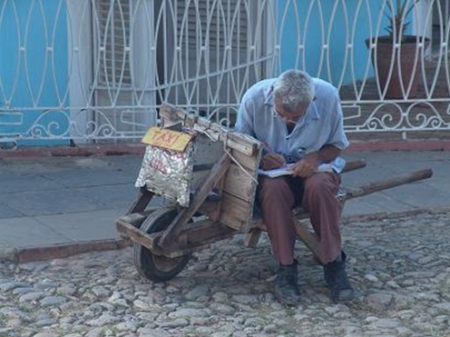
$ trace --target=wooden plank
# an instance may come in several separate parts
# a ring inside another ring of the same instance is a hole
[[[250,156],[234,150],[231,150],[230,153],[237,162],[243,167],[250,171],[256,174],[256,172],[259,166],[260,154],[256,153]]]
[[[227,212],[233,213],[234,217],[241,220],[245,221],[251,217],[253,211],[249,207],[249,202],[234,196],[225,192],[222,195],[222,202],[221,213],[229,213]]]
[[[355,161],[350,161],[346,162],[346,164],[343,170],[342,169],[342,173],[344,173],[360,169],[366,167],[366,162],[363,160],[353,160]]]
[[[253,201],[255,195],[256,187],[256,182],[252,180],[249,176],[253,175],[248,171],[244,171],[239,167],[235,165],[231,165],[226,175],[223,190],[227,193],[237,197],[246,201]]]
[[[219,194],[219,198],[216,203],[215,208],[212,213],[211,212],[210,218],[216,222],[218,222],[220,215],[220,213],[222,202],[223,189],[225,181],[226,176],[227,172],[225,174],[215,187],[215,191]],[[207,200],[211,198],[209,196]],[[227,173],[230,170],[228,169]]]
[[[301,241],[303,241],[306,246],[311,250],[318,260],[319,262],[324,263],[324,261],[322,257],[322,251],[318,240],[315,234],[304,228],[302,224],[298,219],[294,218],[293,219],[295,228],[297,235]]]
[[[159,208],[161,208],[158,206],[153,206],[143,212],[133,213],[125,215],[119,218],[119,220],[123,222],[128,223],[137,228],[139,228],[141,225],[149,215]]]
[[[219,220],[226,225],[236,229],[242,231],[243,227],[251,220],[252,216],[252,204],[225,192],[222,193],[221,207]]]
[[[356,188],[347,189],[345,200],[347,200],[366,195],[379,191],[384,190],[405,184],[429,178],[431,177],[433,173],[431,169],[425,169],[421,170],[412,172],[398,175],[387,179],[369,183],[368,184],[364,184]]]
[[[225,225],[238,231],[242,232],[246,232],[245,229],[247,226],[247,222],[241,219],[236,218],[233,214],[229,213],[222,213],[220,216],[220,221]]]
[[[120,219],[116,220],[116,228],[120,236],[124,238],[129,239],[151,250],[155,249],[155,242],[153,237],[146,233],[135,227],[129,223],[125,222]]]
[[[263,231],[267,231],[264,222],[262,218],[253,218],[252,220],[248,222],[247,227],[243,229],[244,232],[248,232],[254,229],[259,229]]]
[[[186,228],[180,232],[175,243],[168,247],[164,246],[162,250],[160,245],[157,245],[157,249],[152,250],[153,254],[174,258],[207,248],[212,243],[228,238],[237,232],[233,229],[228,227],[220,223],[208,219],[191,224]],[[159,242],[162,236],[162,231],[151,235],[154,242]]]
[[[160,256],[165,256],[171,258],[182,256],[192,252],[204,249],[213,242],[227,238],[233,235],[235,231],[227,227],[209,220],[202,221],[188,229],[183,233],[180,234],[179,239],[185,243],[185,245],[171,245],[165,249],[161,249],[157,243],[163,233],[159,232],[152,234],[148,234],[136,228],[132,225],[119,219],[116,223],[116,227],[119,234],[123,238],[128,239],[150,250],[154,254]]]
[[[130,207],[126,214],[128,214],[140,212],[144,211],[147,206],[153,197],[154,193],[147,190],[143,187],[144,188],[140,188],[136,199]]]
[[[174,125],[180,122],[184,122],[184,118],[183,118],[178,114],[176,109],[170,105],[166,104],[162,104],[159,111],[159,114],[162,120],[162,126],[165,127]]]
[[[235,234],[236,231],[218,222],[214,222],[210,220],[205,220],[200,223],[196,223],[191,227],[181,233],[185,232],[187,236],[187,242],[188,246],[192,245],[196,245],[200,243],[214,242],[215,239],[221,237],[225,234],[228,235]]]
[[[228,184],[224,189],[223,195],[227,197],[234,197],[228,201],[232,203],[229,208],[226,204],[224,209],[222,205],[222,214],[220,218],[222,222],[238,230],[242,231],[249,227],[248,224],[252,219],[254,202],[256,197],[257,183],[258,176],[257,171],[262,152],[260,151],[251,156],[249,156],[233,150],[231,153],[232,157],[243,167],[241,168],[233,162],[233,171],[229,170],[226,179],[226,184]],[[236,207],[241,210],[241,214],[235,214]],[[251,176],[246,175],[241,169],[244,168]],[[233,175],[238,172],[239,172],[237,178]],[[237,167],[241,171],[234,171]],[[243,185],[238,185],[239,181]]]
[[[251,229],[246,235],[245,242],[244,240],[244,245],[247,247],[256,247],[258,243],[262,233],[262,231],[261,229],[253,228],[255,229]]]
[[[199,207],[198,212],[198,213],[203,215],[214,221],[219,221],[219,220],[221,213],[221,206],[222,196],[220,196],[220,199],[216,200],[205,200],[205,202]]]

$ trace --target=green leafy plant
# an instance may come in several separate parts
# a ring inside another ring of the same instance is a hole
[[[411,22],[407,22],[405,21],[408,16],[413,10],[415,6],[420,0],[397,0],[395,7],[392,2],[388,0],[386,4],[387,6],[385,13],[389,21],[389,24],[386,28],[386,30],[389,34],[392,40],[400,42],[405,39],[405,31],[407,27]]]

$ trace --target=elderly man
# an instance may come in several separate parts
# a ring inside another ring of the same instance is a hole
[[[235,130],[253,136],[267,146],[261,162],[262,169],[271,169],[280,167],[288,163],[293,163],[291,174],[274,178],[259,176],[258,198],[274,255],[280,264],[275,284],[275,295],[280,302],[289,305],[296,305],[300,299],[297,275],[297,262],[294,258],[294,247],[296,239],[296,233],[292,219],[292,208],[299,204],[309,213],[312,225],[318,237],[323,252],[324,274],[325,280],[331,289],[331,297],[336,302],[347,302],[353,300],[354,292],[345,270],[346,256],[341,247],[341,235],[339,227],[341,208],[336,196],[340,182],[340,173],[346,161],[338,156],[349,144],[343,129],[343,116],[337,89],[325,81],[310,77],[307,73],[296,70],[288,70],[277,78],[263,80],[253,85],[244,95],[239,110]],[[321,164],[327,164],[328,170],[317,170]]]

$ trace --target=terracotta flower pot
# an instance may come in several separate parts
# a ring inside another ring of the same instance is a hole
[[[385,98],[394,98],[399,99],[416,97],[421,77],[422,76],[421,63],[425,51],[429,45],[429,39],[421,37],[411,36],[405,36],[403,42],[396,47],[389,36],[382,36],[364,40],[367,46],[371,51],[372,62],[382,93],[386,91]]]

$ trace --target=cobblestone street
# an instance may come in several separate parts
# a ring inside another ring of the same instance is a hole
[[[296,308],[285,308],[276,303],[271,292],[276,265],[271,256],[266,236],[255,249],[242,247],[243,235],[236,235],[231,239],[214,244],[210,249],[197,253],[186,269],[172,281],[162,284],[153,284],[140,277],[134,267],[132,247],[123,250],[84,254],[64,259],[16,265],[4,262],[0,263],[0,336],[69,337],[132,336],[211,336],[215,337],[274,336],[359,336],[449,337],[450,333],[450,212],[431,212],[407,217],[353,221],[344,225],[345,250],[349,256],[349,274],[357,291],[357,299],[350,305],[337,305],[330,302],[328,290],[322,277],[322,268],[314,263],[311,255],[300,242],[296,253],[300,263],[299,276],[303,302]]]

